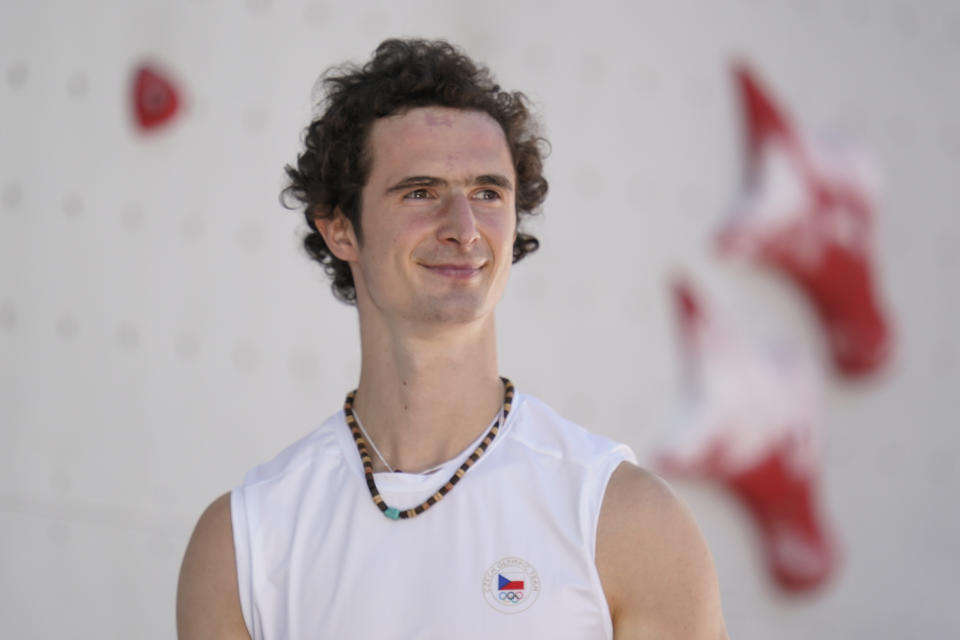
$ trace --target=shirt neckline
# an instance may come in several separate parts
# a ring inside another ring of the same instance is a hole
[[[381,491],[400,492],[408,492],[419,491],[426,487],[434,486],[438,487],[447,482],[454,472],[473,452],[487,434],[494,421],[500,418],[498,414],[476,439],[455,456],[443,463],[428,474],[384,471],[373,473],[378,487]],[[347,424],[344,412],[341,410],[335,423],[337,438],[346,465],[354,475],[363,481],[364,477],[363,468],[354,439]],[[520,393],[515,393],[510,413],[490,445],[474,466],[481,464],[497,447],[515,422],[520,404]]]

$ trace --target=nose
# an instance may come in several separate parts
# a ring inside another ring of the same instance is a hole
[[[445,204],[442,214],[443,219],[439,229],[440,241],[451,242],[467,248],[474,244],[479,238],[475,215],[468,199],[464,194],[457,193],[451,196]]]

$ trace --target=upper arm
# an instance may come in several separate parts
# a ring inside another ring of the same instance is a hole
[[[215,500],[200,517],[186,550],[180,573],[177,597],[177,629],[180,640],[204,639],[249,640],[240,605],[231,518],[230,493]]]
[[[719,640],[727,638],[721,609],[719,590],[713,562],[705,542],[689,510],[658,477],[628,463],[622,463],[613,474],[607,488],[598,524],[596,561],[613,620],[616,640],[654,638]]]

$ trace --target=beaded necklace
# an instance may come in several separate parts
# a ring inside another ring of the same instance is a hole
[[[422,513],[434,505],[447,495],[477,461],[490,445],[509,415],[514,394],[514,387],[508,379],[501,377],[505,389],[503,405],[499,419],[491,427],[478,446],[440,489],[421,504],[411,509],[401,510],[387,505],[380,494],[374,478],[371,458],[367,446],[367,440],[362,433],[353,412],[356,389],[348,393],[344,405],[344,411],[347,424],[354,438],[361,460],[367,485],[374,503],[386,517],[394,520],[412,518]]]

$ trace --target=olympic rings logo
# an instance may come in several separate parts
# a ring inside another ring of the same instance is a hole
[[[521,600],[522,600],[524,595],[523,592],[517,591],[502,591],[504,592],[499,592],[498,597],[500,601],[505,601],[505,603],[516,604]]]

